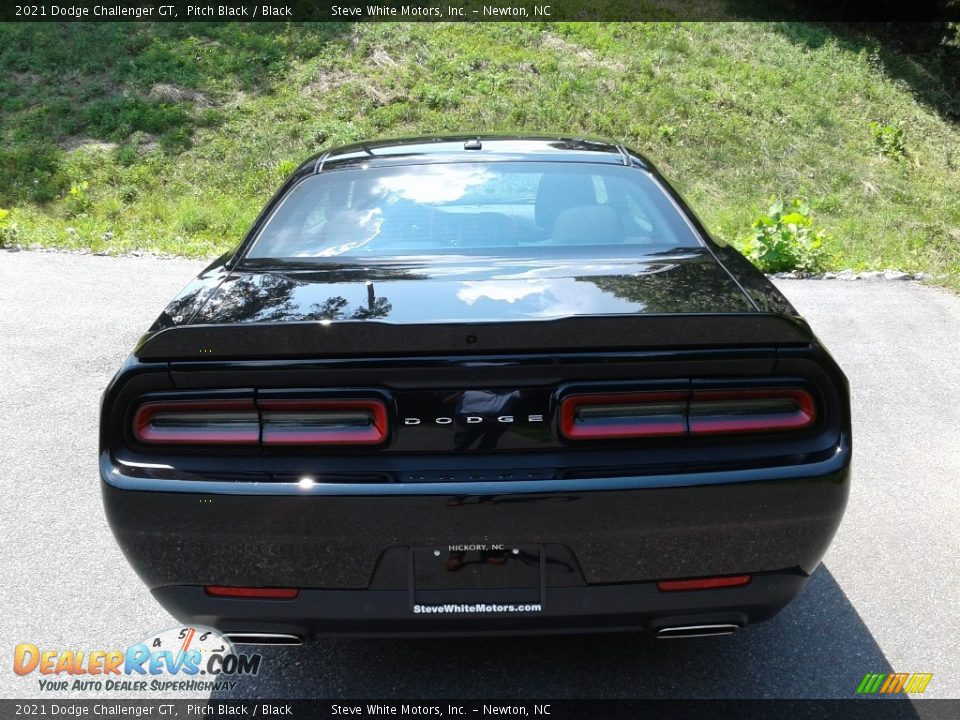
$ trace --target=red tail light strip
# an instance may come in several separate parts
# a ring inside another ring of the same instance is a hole
[[[134,436],[141,442],[149,444],[203,444],[256,445],[259,441],[260,430],[258,412],[251,398],[231,400],[194,400],[149,402],[142,405],[136,411],[133,422]]]
[[[685,416],[688,394],[685,390],[664,392],[622,393],[595,395],[575,395],[562,399],[560,406],[560,425],[562,434],[568,438],[579,440],[677,436],[684,435],[688,429]]]
[[[371,399],[351,400],[275,400],[258,403],[262,413],[262,444],[269,445],[373,445],[382,443],[386,439],[388,431],[387,412],[383,402]]]
[[[351,398],[347,399],[290,400],[282,399],[256,402],[252,399],[154,401],[145,403],[136,410],[133,421],[133,434],[137,441],[147,444],[230,445],[306,445],[315,446],[376,445],[386,440],[389,431],[386,404],[380,400]]]
[[[696,391],[692,393],[689,411],[689,430],[692,435],[723,433],[758,432],[799,430],[812,426],[816,419],[815,402],[808,391],[792,388],[773,388],[723,391]]]
[[[812,395],[807,390],[796,388],[747,388],[737,389],[570,395],[560,402],[560,429],[563,436],[572,440],[604,440],[756,432],[797,431],[812,427],[817,419],[816,405]]]
[[[139,443],[155,444],[302,446],[369,446],[383,444],[390,433],[386,404],[377,398],[281,398],[255,401],[251,398],[147,401],[135,411],[132,432]],[[796,431],[812,427],[818,418],[815,400],[809,391],[794,387],[707,389],[569,395],[561,400],[559,410],[560,433],[570,441],[676,437],[699,435]]]

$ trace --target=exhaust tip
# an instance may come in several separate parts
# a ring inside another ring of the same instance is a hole
[[[657,632],[657,639],[664,639],[706,637],[726,635],[731,635],[741,628],[740,624],[724,623],[722,624],[711,624],[697,625],[675,626],[666,627],[661,629]]]
[[[297,646],[303,644],[303,639],[298,636],[290,634],[268,633],[228,633],[224,635],[230,642],[236,645],[261,645],[284,646]]]

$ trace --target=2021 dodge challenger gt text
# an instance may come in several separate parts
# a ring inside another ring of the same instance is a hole
[[[269,203],[237,249],[213,262],[168,305],[107,388],[102,404],[100,466],[106,515],[127,558],[161,604],[183,621],[212,626],[236,640],[295,642],[326,634],[455,634],[639,629],[664,637],[723,634],[774,615],[800,592],[838,528],[848,495],[851,445],[848,388],[843,374],[785,297],[738,253],[714,241],[647,159],[618,144],[570,137],[418,138],[349,145],[305,161]]]

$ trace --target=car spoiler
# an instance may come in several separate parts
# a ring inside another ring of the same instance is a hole
[[[141,361],[225,359],[272,359],[320,357],[457,354],[639,350],[689,348],[766,347],[773,345],[807,345],[815,340],[803,319],[760,313],[715,314],[582,316],[533,321],[401,324],[364,320],[192,325],[169,328],[144,336],[133,353]]]

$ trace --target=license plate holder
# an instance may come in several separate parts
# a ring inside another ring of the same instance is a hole
[[[520,545],[466,544],[409,548],[411,605],[427,602],[484,602],[543,603],[545,591],[545,555],[543,546],[526,544]]]

